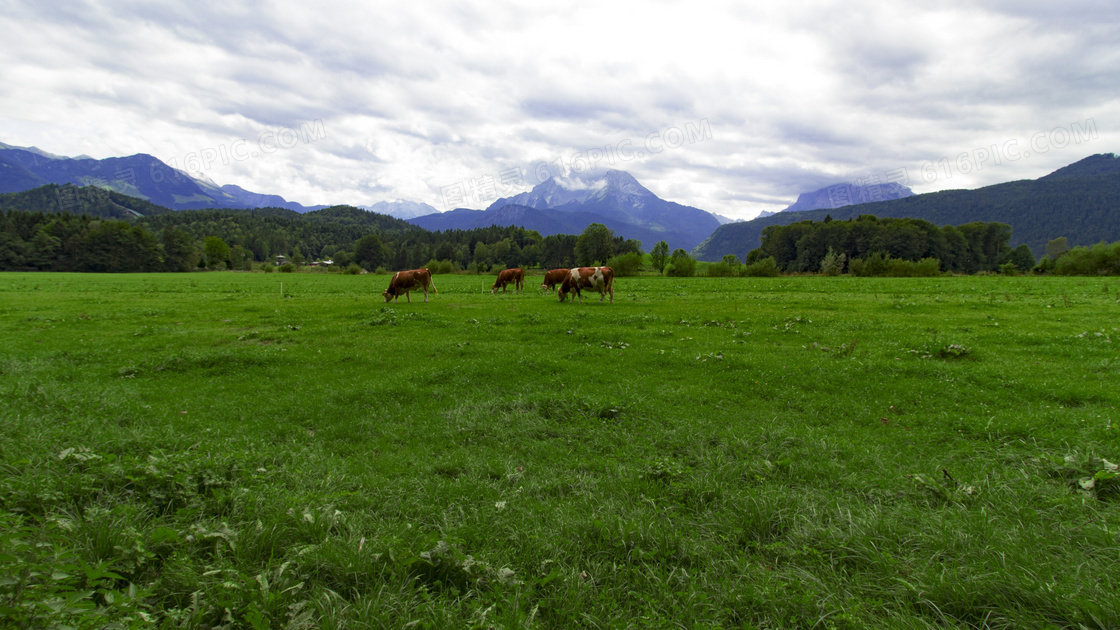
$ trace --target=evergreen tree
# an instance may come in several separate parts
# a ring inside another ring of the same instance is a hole
[[[559,234],[546,237],[541,241],[541,253],[540,257],[542,266],[547,269],[558,268],[569,268],[575,265],[575,246],[578,240],[578,236],[574,235]]]
[[[164,269],[168,271],[181,272],[193,271],[198,265],[199,255],[195,248],[190,237],[186,232],[172,226],[163,231],[160,241],[163,253],[164,263]]]

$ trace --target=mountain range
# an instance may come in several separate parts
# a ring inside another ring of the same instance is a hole
[[[358,208],[407,220],[427,229],[466,229],[491,226],[521,226],[548,235],[559,233],[579,234],[591,223],[603,223],[621,236],[640,240],[647,249],[664,238],[673,248],[692,249],[728,219],[695,208],[660,199],[629,174],[614,170],[548,179],[525,193],[497,201],[485,210],[460,209],[440,214],[431,205],[406,200],[384,201]],[[277,195],[249,191],[235,185],[220,185],[204,177],[194,177],[147,154],[101,159],[59,156],[34,147],[21,147],[0,143],[0,194],[25,191],[51,184],[63,186],[90,186],[132,197],[173,210],[220,208],[283,208],[301,213],[321,209],[327,206],[305,206]],[[120,207],[116,210],[125,214],[137,211]]]
[[[759,245],[762,231],[769,225],[784,225],[804,220],[847,219],[863,214],[924,219],[939,225],[985,221],[1005,222],[1013,227],[1011,245],[1026,244],[1039,256],[1048,240],[1064,235],[1072,246],[1120,240],[1120,159],[1113,154],[1093,155],[1036,180],[1014,181],[973,190],[951,190],[915,195],[907,188],[894,184],[866,186],[840,184],[801,194],[795,202],[779,213],[765,213],[750,221],[734,221],[696,208],[660,199],[628,173],[613,170],[550,178],[525,192],[495,201],[486,210],[458,209],[440,214],[430,205],[397,199],[359,207],[365,211],[393,216],[428,230],[468,229],[492,226],[520,226],[547,235],[562,233],[579,234],[592,222],[604,224],[621,237],[638,239],[648,251],[656,241],[665,239],[672,248],[690,249],[699,260],[715,261],[730,253],[742,257]],[[0,143],[0,194],[39,191],[30,197],[7,198],[6,207],[59,210],[60,199],[80,196],[79,190],[105,190],[111,196],[82,201],[75,207],[92,208],[108,217],[146,216],[172,210],[219,208],[279,208],[301,213],[321,209],[326,206],[305,206],[276,195],[259,193],[190,176],[147,154],[101,159],[59,156],[35,147],[21,147]]]
[[[173,168],[151,155],[141,154],[117,158],[95,159],[87,156],[71,157],[58,156],[34,147],[18,147],[0,143],[0,193],[19,192],[49,184],[87,186],[95,186],[117,192],[175,210],[214,208],[237,208],[278,207],[303,212],[323,208],[327,206],[307,206],[286,200],[278,195],[254,193],[233,185],[220,186],[206,179],[195,178],[185,172]]]
[[[589,223],[603,223],[618,236],[641,241],[647,251],[659,240],[665,240],[671,248],[692,249],[724,222],[704,210],[663,200],[640,184],[632,175],[623,171],[608,170],[590,172],[563,177],[550,177],[528,191],[495,201],[485,210],[460,209],[411,219],[411,223],[430,230],[468,229],[493,225],[515,225],[538,231],[544,236],[561,233],[580,234]]]
[[[700,260],[717,261],[727,254],[733,254],[742,259],[761,243],[761,235],[766,226],[786,225],[805,220],[819,221],[829,217],[834,220],[851,219],[864,214],[886,217],[923,219],[938,225],[957,225],[977,221],[1006,223],[1012,227],[1011,247],[1026,243],[1037,257],[1042,255],[1049,240],[1065,235],[1071,246],[1120,240],[1120,158],[1113,154],[1098,154],[1079,161],[1038,179],[1014,181],[971,190],[948,190],[842,207],[782,212],[748,221],[721,226],[692,253]]]

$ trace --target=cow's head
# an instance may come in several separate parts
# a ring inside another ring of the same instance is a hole
[[[391,290],[387,290],[382,293],[382,294],[385,299],[386,302],[390,302],[393,298],[395,295]]]

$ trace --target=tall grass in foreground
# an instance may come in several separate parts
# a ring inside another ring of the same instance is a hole
[[[5,627],[325,628],[410,627],[1120,628],[1120,523],[1117,288],[1105,279],[1023,278],[628,278],[617,280],[615,304],[558,304],[553,294],[489,295],[474,276],[438,276],[432,302],[383,304],[384,276],[210,274],[129,276],[2,274],[0,282],[0,619]]]

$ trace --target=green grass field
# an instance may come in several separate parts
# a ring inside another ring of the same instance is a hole
[[[1120,283],[1108,278],[968,277],[922,279],[791,277],[756,279],[619,278],[614,303],[559,304],[554,294],[489,295],[490,277],[436,275],[437,296],[385,305],[386,276],[225,273],[136,275],[0,274],[0,626],[219,628],[943,628],[1120,628],[1120,414]]]

